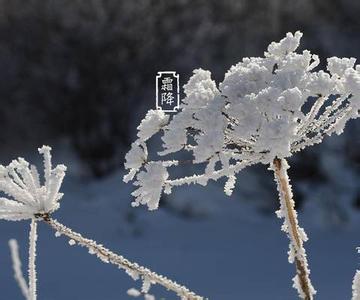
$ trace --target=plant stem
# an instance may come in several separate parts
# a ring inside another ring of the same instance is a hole
[[[9,241],[9,246],[11,254],[12,264],[14,272],[14,277],[22,293],[26,300],[30,299],[29,298],[29,290],[28,285],[24,277],[22,270],[22,266],[20,257],[19,252],[19,248],[17,240],[13,239],[12,239],[10,240]]]
[[[31,300],[36,300],[37,296],[37,290],[36,285],[37,285],[36,264],[35,265],[36,257],[36,253],[37,231],[37,221],[34,219],[32,219],[30,227],[29,242],[29,294],[28,299]]]
[[[285,159],[281,159],[275,158],[272,167],[277,185],[280,199],[280,209],[277,213],[279,218],[284,218],[284,223],[282,230],[286,232],[290,240],[289,262],[295,263],[297,275],[293,278],[294,286],[297,290],[301,299],[312,300],[313,296],[316,292],[311,283],[309,275],[310,271],[308,265],[306,254],[303,244],[307,239],[307,237],[303,229],[298,225],[297,214],[295,209],[295,205],[287,171],[289,167]]]
[[[358,270],[357,270],[353,279],[352,288],[352,300],[360,300],[360,271]]]
[[[143,280],[147,279],[154,283],[160,284],[168,290],[175,292],[181,299],[194,300],[203,300],[204,298],[195,294],[185,287],[169,279],[133,262],[131,262],[122,256],[114,253],[103,246],[90,239],[84,238],[81,234],[74,232],[69,228],[63,225],[56,220],[47,215],[43,215],[43,220],[57,232],[66,236],[72,240],[76,241],[80,245],[88,248],[90,254],[96,254],[98,258],[104,262],[113,264],[123,269],[132,277],[136,280],[140,275]]]

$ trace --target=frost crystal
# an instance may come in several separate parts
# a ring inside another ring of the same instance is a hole
[[[168,177],[168,173],[166,169],[162,164],[158,163],[150,163],[145,166],[145,171],[140,172],[137,177],[137,180],[134,184],[140,187],[131,194],[137,198],[132,204],[133,206],[137,206],[140,204],[146,204],[151,211],[158,208],[160,196],[163,188],[164,183]]]
[[[138,129],[138,136],[142,141],[146,141],[147,140],[160,130],[162,126],[163,126],[168,122],[168,118],[169,118],[163,111],[159,110],[150,110],[146,115],[146,116],[141,122],[137,129]]]
[[[76,244],[75,240],[72,239],[71,238],[68,242],[70,246],[72,246]]]
[[[129,174],[125,175],[124,177],[124,181],[127,182],[133,179],[133,178],[136,173],[146,161],[147,157],[147,150],[146,145],[147,144],[143,143],[134,142],[129,152],[126,154],[125,159],[126,160],[125,164],[125,168],[130,170]]]
[[[38,149],[40,154],[44,156],[44,184],[41,186],[39,174],[35,166],[30,166],[28,162],[21,158],[14,160],[7,166],[0,165],[0,190],[10,198],[0,197],[0,219],[12,220],[14,221],[33,218],[38,214],[50,213],[59,208],[59,201],[63,195],[59,190],[65,174],[66,168],[64,165],[58,165],[52,169],[50,149],[48,146],[44,146]]]
[[[224,187],[224,191],[226,195],[231,196],[234,188],[235,186],[236,180],[236,176],[232,175],[230,175]]]
[[[146,277],[144,277],[143,280],[142,288],[141,289],[142,293],[143,293],[147,294],[149,291],[151,287],[151,282],[150,278]]]
[[[302,36],[302,32],[289,33],[279,42],[272,42],[262,57],[245,58],[226,73],[223,81],[217,86],[209,71],[197,69],[184,88],[186,96],[183,100],[179,112],[170,118],[166,118],[161,112],[149,111],[139,127],[138,138],[127,155],[125,167],[130,171],[123,179],[128,182],[139,172],[136,183],[140,188],[134,192],[136,205],[151,203],[152,210],[158,206],[161,188],[158,184],[163,184],[166,192],[170,192],[173,186],[192,183],[206,184],[209,179],[217,179],[224,176],[229,178],[225,187],[225,192],[230,195],[234,185],[236,173],[246,166],[258,163],[271,164],[274,158],[283,159],[304,148],[321,142],[326,135],[341,134],[348,120],[359,117],[360,101],[360,66],[355,64],[355,58],[342,58],[332,57],[327,60],[327,70],[314,70],[319,64],[319,58],[307,50],[296,52]],[[208,164],[204,174],[176,179],[169,179],[165,168],[169,168],[166,161],[155,161],[160,173],[155,176],[153,162],[148,160],[145,141],[158,131],[162,132],[163,149],[158,154],[162,156],[177,152],[181,150],[191,152],[194,158],[192,162]],[[155,177],[156,185],[148,184]],[[220,169],[215,170],[215,165],[221,165]],[[146,171],[140,171],[143,167]]]
[[[127,293],[129,296],[135,297],[139,297],[141,294],[141,292],[134,288],[132,288],[128,290]]]
[[[134,297],[136,298],[142,296],[140,295],[144,295],[144,300],[154,300],[156,299],[155,296],[148,294],[147,293],[143,294],[138,290],[134,288],[132,288],[128,290],[127,293],[129,296]]]

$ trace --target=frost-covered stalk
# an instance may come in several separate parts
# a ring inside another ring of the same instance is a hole
[[[29,291],[27,283],[25,279],[22,271],[22,267],[17,240],[13,239],[12,239],[10,240],[9,241],[9,245],[14,273],[14,277],[24,297],[28,300],[29,298]]]
[[[143,281],[142,293],[147,293],[151,284],[159,284],[167,289],[176,293],[181,299],[192,300],[200,300],[204,298],[197,295],[185,287],[144,267],[130,261],[122,256],[115,253],[109,250],[103,246],[90,239],[85,238],[80,234],[73,231],[69,228],[61,224],[56,220],[52,219],[48,216],[44,216],[44,221],[54,229],[57,236],[64,235],[70,239],[69,243],[72,245],[76,244],[88,248],[89,254],[94,254],[101,260],[106,263],[111,263],[124,270],[135,280],[141,278]]]
[[[226,177],[224,192],[230,196],[236,184],[236,176],[243,168],[260,163],[276,169],[273,161],[282,163],[279,175],[283,172],[285,159],[309,146],[321,143],[326,136],[342,133],[348,120],[359,118],[360,100],[360,65],[355,65],[356,59],[332,57],[327,59],[327,67],[324,71],[319,68],[320,58],[308,50],[298,51],[302,35],[299,31],[294,34],[288,32],[282,40],[270,44],[262,57],[246,57],[227,71],[222,82],[218,85],[211,77],[211,72],[200,69],[196,69],[184,88],[185,96],[181,103],[179,112],[170,116],[161,111],[150,110],[138,127],[137,137],[126,156],[125,168],[130,171],[122,178],[127,182],[132,180],[136,188],[132,193],[134,197],[133,206],[146,205],[151,210],[157,209],[162,193],[170,194],[174,187],[189,184],[207,185],[208,181]],[[306,236],[298,226],[290,192],[287,188],[283,193],[282,204],[284,211],[280,211],[280,215],[285,218],[285,228],[291,239],[291,257],[297,265],[297,275],[294,282],[302,298],[311,299],[314,292],[309,280],[305,252],[301,246]],[[180,178],[171,176],[171,170],[182,164],[178,161],[172,160],[171,153],[179,157],[179,153],[193,156],[192,167],[199,173]],[[152,159],[147,149],[147,141],[156,133],[161,133],[162,149]],[[279,176],[279,184],[286,183],[284,187],[290,187],[287,181],[281,181]]]
[[[360,271],[358,270],[357,270],[354,277],[352,285],[352,300],[360,300]]]
[[[294,287],[298,290],[299,296],[303,299],[309,300],[313,299],[313,295],[316,293],[310,281],[310,272],[308,265],[305,248],[303,247],[303,243],[307,241],[307,237],[303,229],[299,226],[297,218],[297,213],[295,209],[295,204],[291,187],[287,173],[288,165],[285,159],[281,159],[275,158],[273,164],[273,170],[278,189],[280,201],[280,208],[277,213],[278,217],[284,219],[284,223],[282,227],[282,231],[286,232],[290,240],[289,249],[289,263],[295,263],[297,273],[293,280],[294,282]]]
[[[357,270],[354,276],[352,284],[352,300],[360,300],[360,270]],[[360,253],[360,247],[357,248],[358,253]]]
[[[56,235],[63,234],[70,238],[69,244],[73,245],[77,243],[88,248],[90,254],[96,254],[98,258],[105,262],[113,264],[123,269],[135,280],[141,278],[143,282],[141,290],[145,298],[151,299],[152,295],[148,294],[151,284],[159,284],[163,286],[167,289],[173,291],[183,299],[196,300],[204,299],[185,287],[136,263],[131,262],[122,256],[118,255],[92,240],[84,238],[79,234],[66,227],[50,217],[52,213],[60,207],[59,201],[63,195],[59,191],[67,168],[63,165],[58,165],[54,168],[52,167],[50,150],[52,149],[48,146],[44,146],[38,149],[44,158],[44,183],[42,186],[39,174],[35,166],[30,166],[28,162],[21,158],[14,160],[7,166],[0,165],[0,191],[6,194],[8,198],[4,197],[0,198],[0,218],[11,221],[26,220],[31,219],[31,228],[29,236],[30,243],[29,248],[29,277],[28,300],[36,300],[36,270],[35,265],[37,233],[37,222],[44,221],[56,230]],[[16,266],[16,274],[19,274],[19,262],[14,255],[14,270]],[[22,290],[25,290],[24,282],[20,279]],[[12,254],[16,250],[12,242],[13,249]]]
[[[30,227],[29,242],[29,271],[28,269],[29,275],[29,295],[28,300],[36,300],[37,298],[37,283],[36,262],[36,254],[37,232],[37,221],[34,219],[32,219]]]
[[[19,286],[22,293],[26,300],[37,300],[37,284],[36,261],[36,256],[37,232],[37,219],[32,219],[30,224],[29,241],[29,250],[28,273],[28,278],[29,286],[27,283],[23,275],[21,268],[21,262],[19,254],[18,245],[17,241],[14,239],[9,240],[9,244],[11,255],[14,273],[14,277]]]

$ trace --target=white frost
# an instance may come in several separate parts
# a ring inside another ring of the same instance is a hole
[[[357,270],[354,277],[352,285],[352,289],[353,293],[352,296],[352,300],[360,300],[360,271],[358,270]]]
[[[164,183],[168,177],[168,173],[165,167],[160,163],[150,163],[145,166],[145,170],[140,172],[137,176],[137,179],[134,184],[135,185],[140,187],[131,194],[136,197],[134,202],[132,204],[133,206],[137,206],[140,204],[147,205],[150,210],[153,210],[158,208],[160,198]]]
[[[128,290],[127,293],[129,296],[135,297],[139,297],[141,294],[141,292],[134,288],[132,288]]]
[[[10,240],[9,241],[9,246],[11,253],[12,262],[14,273],[14,277],[25,299],[28,299],[29,294],[29,290],[28,285],[24,277],[22,270],[22,266],[19,253],[19,249],[17,241],[18,240],[12,239]]]
[[[13,161],[7,166],[0,165],[0,191],[7,195],[8,199],[4,197],[0,198],[0,219],[10,220],[14,221],[26,219],[31,219],[38,214],[50,213],[59,208],[59,200],[62,198],[63,194],[59,192],[65,174],[66,168],[64,165],[58,165],[52,169],[51,160],[50,147],[44,146],[38,150],[44,157],[44,184],[41,185],[37,169],[22,158]]]
[[[360,102],[360,66],[355,64],[355,58],[329,58],[326,70],[315,70],[319,65],[319,57],[307,50],[297,51],[303,33],[289,33],[280,41],[271,43],[262,57],[248,57],[233,66],[226,72],[223,82],[217,85],[211,78],[211,72],[200,69],[196,69],[184,88],[186,96],[182,101],[179,112],[163,122],[161,117],[155,117],[155,111],[149,111],[139,127],[139,137],[128,154],[126,166],[129,170],[129,174],[125,176],[124,181],[132,180],[138,172],[142,172],[135,185],[146,183],[146,177],[151,177],[155,174],[146,170],[154,161],[143,159],[142,150],[136,147],[158,131],[162,132],[162,150],[157,153],[161,156],[184,151],[190,152],[193,157],[192,164],[207,163],[205,173],[182,178],[168,179],[168,173],[158,166],[167,177],[155,182],[164,186],[142,185],[135,193],[136,198],[134,205],[149,203],[152,209],[158,207],[159,194],[165,186],[165,191],[170,193],[173,186],[194,183],[206,185],[209,179],[216,180],[223,176],[230,178],[224,190],[227,194],[231,194],[233,178],[244,167],[258,163],[271,164],[276,157],[282,160],[309,146],[321,143],[325,136],[342,133],[348,121],[359,116]],[[161,165],[161,158],[158,158],[154,163]],[[215,170],[215,165],[220,165],[224,168]],[[145,130],[147,124],[156,124],[150,126]]]
[[[165,114],[162,110],[149,110],[145,117],[141,122],[137,129],[138,129],[138,136],[141,141],[145,141],[147,140],[156,133],[168,122],[169,116]]]

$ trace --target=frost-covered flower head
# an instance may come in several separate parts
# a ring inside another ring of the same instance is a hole
[[[49,214],[59,208],[59,201],[63,195],[59,190],[65,174],[66,168],[64,165],[58,165],[52,169],[50,150],[52,149],[48,146],[44,146],[38,149],[39,153],[43,155],[44,161],[44,182],[42,186],[39,174],[36,167],[30,164],[22,158],[13,161],[7,166],[0,165],[0,191],[9,197],[0,197],[0,219],[12,220],[14,221],[33,218],[38,215]]]
[[[342,58],[332,57],[327,60],[327,70],[317,70],[319,58],[307,50],[296,52],[302,36],[302,32],[289,33],[278,43],[272,42],[262,57],[245,58],[239,63],[231,67],[225,75],[223,82],[218,85],[211,79],[211,73],[198,68],[184,87],[186,96],[181,105],[181,111],[170,118],[161,111],[149,111],[139,127],[138,140],[133,143],[132,148],[127,155],[125,167],[130,169],[129,175],[125,176],[126,181],[131,180],[140,169],[146,167],[139,174],[135,183],[140,188],[132,194],[137,197],[133,205],[150,204],[149,208],[156,208],[159,198],[153,189],[169,192],[173,186],[194,182],[205,184],[208,179],[217,179],[224,176],[230,178],[225,186],[225,193],[230,194],[235,182],[235,174],[246,166],[257,163],[269,164],[276,158],[285,158],[306,147],[321,142],[326,135],[342,133],[347,120],[359,117],[360,101],[360,66],[355,64],[355,58]],[[168,179],[167,167],[178,164],[176,161],[149,161],[145,141],[161,129],[162,133],[163,149],[158,155],[166,155],[183,150],[192,152],[195,163],[205,163],[207,166],[204,174],[178,179]],[[162,169],[159,176],[148,166],[156,164],[157,170]],[[155,187],[154,180],[160,185]],[[152,183],[146,177],[153,178]]]

